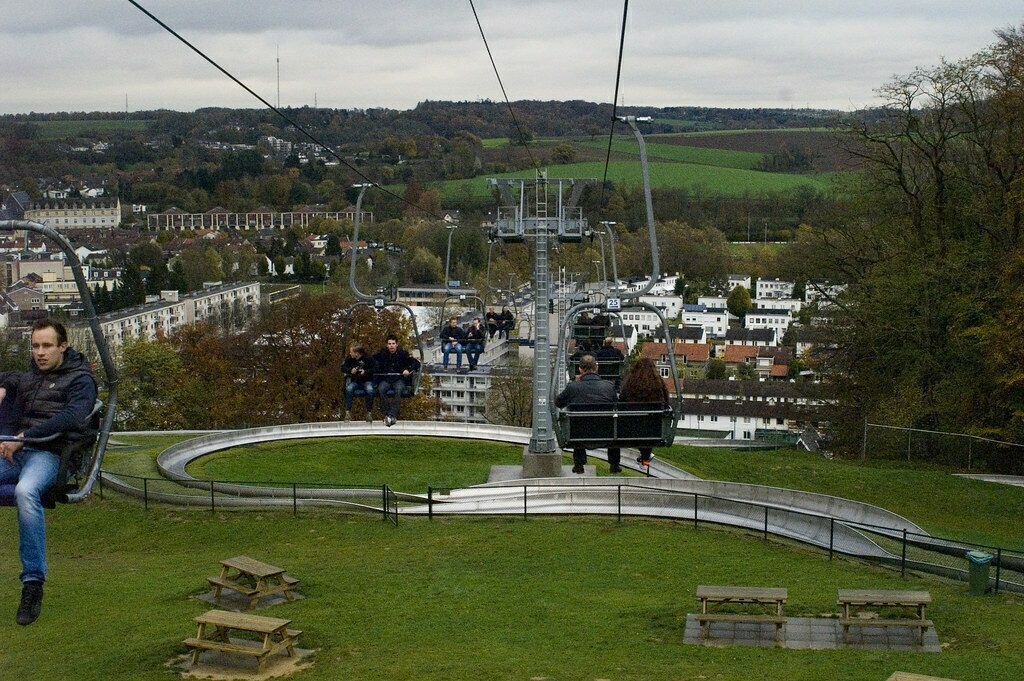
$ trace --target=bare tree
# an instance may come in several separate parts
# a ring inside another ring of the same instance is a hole
[[[488,420],[493,423],[522,427],[531,427],[533,402],[532,366],[514,355],[510,362],[496,370],[501,372],[493,375],[487,397],[486,407]]]

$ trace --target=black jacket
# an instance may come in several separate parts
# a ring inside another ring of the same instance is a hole
[[[556,407],[563,408],[571,404],[615,403],[616,399],[614,383],[603,379],[594,373],[585,374],[577,381],[569,383],[563,391],[556,397]]]
[[[447,325],[442,328],[440,333],[440,337],[442,341],[446,342],[450,341],[455,342],[461,342],[465,337],[465,333],[459,325],[454,327]]]
[[[501,321],[506,322],[510,324],[514,321],[515,317],[511,311],[505,311],[498,315],[497,314],[497,319]]]
[[[373,380],[374,370],[374,362],[371,356],[365,355],[357,359],[353,358],[349,355],[345,359],[342,366],[345,377],[350,380],[362,382]],[[360,368],[363,373],[358,373]],[[354,369],[357,372],[353,373]]]
[[[470,342],[483,344],[485,337],[485,330],[482,326],[477,328],[471,326],[466,329],[464,338],[466,342]]]
[[[0,373],[0,383],[8,392],[8,399],[13,396],[18,414],[17,430],[29,438],[39,438],[62,432],[66,435],[52,442],[32,446],[59,454],[69,439],[93,435],[94,431],[86,420],[93,408],[97,394],[96,383],[85,356],[72,348],[67,348],[60,366],[53,370],[44,372],[34,365],[30,371],[13,371]]]
[[[395,375],[396,374],[400,375],[403,371],[407,370],[411,373],[420,369],[420,362],[404,350],[400,348],[394,353],[389,352],[386,347],[374,355],[373,359],[375,375],[377,379],[382,379],[387,374]]]
[[[614,360],[621,361],[625,359],[623,353],[617,348],[613,346],[602,346],[595,354],[595,358],[599,360]]]

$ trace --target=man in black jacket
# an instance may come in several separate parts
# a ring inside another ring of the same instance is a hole
[[[382,410],[384,414],[384,424],[389,427],[396,423],[400,412],[400,403],[403,389],[408,382],[411,386],[412,374],[420,369],[420,362],[404,350],[398,347],[398,341],[396,335],[388,335],[385,347],[373,357],[375,376],[377,380],[377,392],[380,397]],[[393,397],[388,396],[388,392],[393,392]]]
[[[353,344],[342,366],[347,383],[344,389],[345,421],[350,421],[352,417],[351,412],[356,390],[363,389],[366,394],[366,423],[372,423],[372,410],[375,392],[373,380],[374,375],[372,358],[367,355],[364,346],[360,344]]]
[[[462,343],[465,338],[465,333],[458,323],[457,318],[453,317],[448,320],[448,326],[443,327],[440,333],[440,338],[442,343],[443,361],[443,369],[447,371],[450,353],[454,351],[457,355],[456,371],[461,370],[463,348]]]
[[[556,398],[556,407],[564,408],[570,405],[585,404],[614,404],[616,397],[614,386],[611,382],[601,379],[597,373],[597,363],[593,356],[585,355],[580,359],[579,374],[575,382],[569,384]],[[573,472],[579,474],[583,473],[586,460],[586,448],[576,447],[573,451]],[[619,460],[612,461],[609,455],[609,462],[612,473],[620,472]]]
[[[497,326],[499,338],[503,335],[507,340],[509,337],[509,333],[513,327],[515,322],[515,317],[508,306],[503,306],[502,311],[497,317]]]
[[[17,436],[27,438],[41,438],[62,432],[64,436],[45,444],[29,445],[11,441],[0,443],[0,483],[16,483],[16,499],[18,514],[23,591],[16,619],[19,625],[31,625],[39,616],[47,568],[45,554],[45,523],[42,496],[57,480],[61,452],[69,436],[89,434],[88,418],[93,408],[97,393],[96,383],[85,356],[68,346],[66,329],[62,324],[46,319],[35,322],[32,328],[31,345],[34,365],[31,371],[12,371],[0,373],[0,385],[18,413]]]
[[[469,370],[473,372],[476,368],[485,345],[485,332],[480,323],[480,318],[474,318],[465,333],[465,344],[467,357],[469,364]]]

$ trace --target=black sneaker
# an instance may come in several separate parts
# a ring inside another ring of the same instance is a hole
[[[43,595],[43,583],[38,581],[26,581],[23,585],[22,595],[16,618],[17,624],[24,626],[32,623],[39,617],[41,609],[41,603]]]
[[[622,469],[621,468],[620,466],[614,466],[609,468],[610,473],[615,474],[620,473]]]

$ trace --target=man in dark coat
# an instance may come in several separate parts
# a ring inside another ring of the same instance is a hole
[[[411,385],[412,374],[420,369],[420,362],[403,349],[398,347],[398,341],[396,335],[388,335],[386,343],[386,347],[380,350],[373,358],[375,376],[377,380],[377,391],[380,398],[382,411],[384,412],[384,424],[389,427],[396,423],[400,412],[400,404],[402,392],[407,383]],[[387,392],[393,392],[393,396],[389,397]]]
[[[60,433],[65,435],[53,441],[37,444],[26,444],[11,441],[0,443],[0,483],[16,483],[15,494],[19,528],[23,591],[16,618],[18,625],[29,625],[39,617],[47,569],[45,553],[45,523],[42,496],[56,482],[60,464],[60,453],[70,436],[84,436],[90,433],[89,417],[97,396],[96,383],[85,356],[68,346],[66,328],[61,324],[45,318],[32,326],[31,345],[34,365],[30,371],[12,371],[0,373],[0,386],[18,414],[16,430],[18,437],[41,438]]]
[[[449,357],[451,352],[455,352],[457,356],[456,370],[461,369],[463,349],[464,350],[462,343],[465,339],[465,333],[458,323],[457,318],[451,317],[448,321],[448,325],[442,328],[440,335],[442,345],[443,359],[443,369],[447,370],[449,363]]]
[[[481,355],[484,349],[485,341],[485,332],[483,328],[480,324],[480,318],[474,318],[471,323],[471,326],[466,330],[465,335],[466,352],[470,371],[476,370]]]
[[[613,404],[616,400],[616,395],[613,383],[600,378],[597,373],[597,363],[593,356],[585,355],[580,359],[579,372],[576,381],[569,384],[556,398],[556,407],[564,408],[570,405],[585,404]],[[579,474],[583,473],[586,460],[586,448],[578,447],[573,449],[573,472]],[[609,457],[611,472],[616,473],[621,471],[618,458],[613,462]]]
[[[363,345],[355,343],[350,349],[349,354],[344,361],[342,367],[347,383],[344,390],[345,421],[350,421],[352,417],[351,411],[357,390],[362,389],[366,394],[366,423],[372,423],[372,410],[374,398],[374,368],[372,358],[367,354]]]
[[[507,339],[509,338],[509,334],[515,323],[515,316],[509,308],[508,306],[503,306],[502,311],[497,317],[497,328],[499,332],[499,339],[503,336]]]

